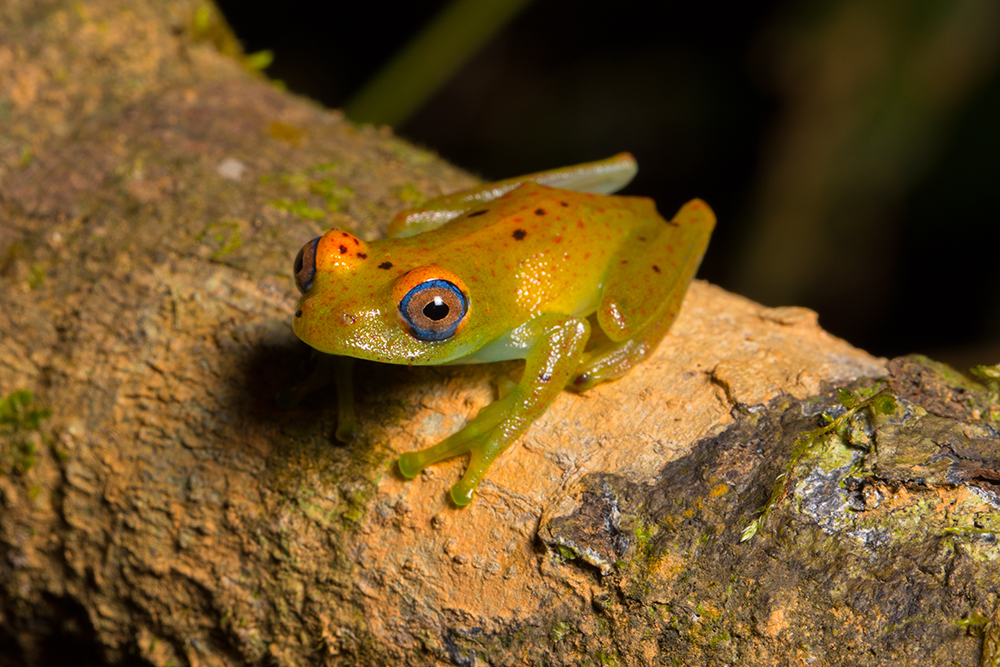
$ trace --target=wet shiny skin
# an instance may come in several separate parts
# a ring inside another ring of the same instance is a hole
[[[468,453],[471,459],[463,477],[450,491],[456,505],[468,504],[491,463],[541,415],[565,387],[580,391],[623,375],[650,354],[674,320],[684,294],[700,262],[715,222],[711,209],[699,199],[686,203],[671,221],[663,220],[650,199],[605,195],[619,188],[635,174],[635,162],[628,154],[602,161],[506,180],[438,198],[399,214],[390,225],[390,237],[368,243],[343,230],[332,230],[306,245],[295,264],[296,279],[302,293],[294,321],[295,334],[321,352],[388,363],[424,365],[526,359],[523,377],[507,394],[484,408],[464,428],[433,447],[401,455],[398,467],[409,478],[441,459]],[[355,431],[353,422],[340,431]],[[337,386],[350,386],[343,377]]]

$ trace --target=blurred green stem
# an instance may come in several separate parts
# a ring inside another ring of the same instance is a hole
[[[799,303],[811,295],[870,294],[883,288],[888,245],[899,241],[891,226],[899,203],[926,173],[947,137],[962,105],[993,73],[1000,62],[1000,3],[977,0],[839,0],[817,5],[800,0],[798,6],[825,9],[794,20],[772,33],[776,80],[787,102],[763,166],[756,196],[755,224],[732,278],[743,294],[771,305]],[[960,221],[942,220],[940,234],[953,233]]]
[[[345,111],[348,117],[358,122],[369,122],[397,126],[405,122],[416,110],[521,9],[531,0],[454,0],[417,35],[346,104]]]

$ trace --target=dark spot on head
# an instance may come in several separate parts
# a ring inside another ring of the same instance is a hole
[[[655,273],[660,273],[660,269],[657,265],[653,265],[652,267]]]
[[[681,226],[676,222],[672,220],[665,220],[666,224],[676,227],[677,227]]]
[[[484,210],[480,210],[469,213],[467,217],[474,217],[482,215],[487,213],[489,209],[482,209]]]
[[[522,229],[516,229],[512,235],[515,240],[520,241],[525,238],[527,234],[526,230]]]
[[[365,259],[367,258],[367,254],[363,253],[357,253],[357,257],[361,259]]]
[[[359,245],[359,240],[355,237],[352,239],[355,245]]]
[[[341,232],[342,236],[346,237],[350,235],[346,232]]]
[[[621,260],[620,264],[627,264],[627,261],[629,260]]]
[[[639,241],[643,241],[644,242],[648,240],[645,237],[641,236],[638,237],[637,237]]]
[[[390,261],[386,261],[378,265],[378,268],[381,269],[387,270],[392,268],[393,264]]]
[[[562,201],[561,200],[560,205],[564,207],[568,207],[569,206],[567,202]]]
[[[303,311],[300,309],[296,311],[295,316],[297,318],[301,318],[303,314]]]
[[[339,245],[338,247],[338,251],[342,254],[346,253],[348,248],[344,245]]]
[[[539,208],[534,211],[534,213],[539,216],[542,216],[546,214],[546,212],[543,208]]]

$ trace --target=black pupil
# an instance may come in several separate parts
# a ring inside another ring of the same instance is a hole
[[[303,263],[304,253],[305,248],[301,248],[294,261],[293,273],[296,275],[300,273],[303,267]]]
[[[435,321],[439,321],[447,317],[449,313],[449,306],[443,302],[440,297],[435,297],[423,308],[423,314],[429,319]]]

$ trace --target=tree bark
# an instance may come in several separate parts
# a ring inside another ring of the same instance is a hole
[[[292,411],[278,411],[272,396],[309,372],[309,353],[290,331],[296,295],[290,264],[302,243],[335,225],[373,239],[400,207],[474,183],[469,176],[378,128],[353,126],[338,113],[285,93],[244,67],[231,34],[197,2],[5,0],[0,15],[0,398],[30,389],[41,415],[22,399],[0,428],[0,664],[335,665],[825,664],[829,665],[976,664],[982,637],[955,624],[996,604],[997,459],[996,394],[923,359],[879,360],[822,331],[810,310],[763,307],[700,281],[692,286],[677,323],[652,358],[625,378],[580,395],[566,393],[491,469],[471,507],[457,510],[446,498],[465,461],[452,460],[406,482],[394,468],[398,453],[428,445],[454,431],[494,397],[492,385],[515,365],[427,368],[364,365],[358,390],[361,439],[346,447],[333,442],[337,405],[332,390],[318,392]],[[892,415],[860,410],[845,428],[805,446],[802,437],[844,411],[834,386],[868,387],[885,375],[898,402]],[[786,486],[755,538],[740,543],[741,533],[780,486]]]

